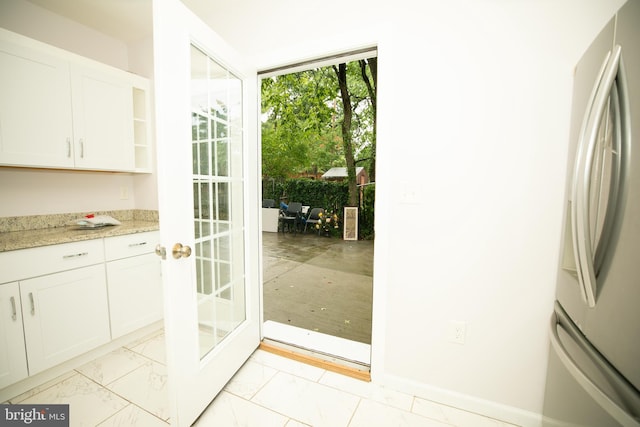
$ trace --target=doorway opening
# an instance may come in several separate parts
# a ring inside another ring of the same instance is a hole
[[[323,358],[367,368],[370,364],[373,285],[376,109],[377,53],[375,47],[359,51],[266,71],[258,73],[261,92],[261,137],[262,171],[263,335],[266,342]]]

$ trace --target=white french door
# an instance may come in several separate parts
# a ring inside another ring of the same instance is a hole
[[[242,64],[241,58],[217,35],[178,0],[155,0],[153,4],[154,34],[154,65],[159,202],[161,248],[165,303],[165,327],[172,426],[190,426],[257,347],[260,339],[259,275],[258,176],[257,151],[257,79],[255,70]]]

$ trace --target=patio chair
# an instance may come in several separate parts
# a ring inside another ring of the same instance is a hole
[[[304,230],[305,234],[308,226],[310,223],[312,227],[315,227],[315,225],[320,223],[320,213],[324,214],[324,212],[325,212],[323,208],[312,208],[306,220]],[[318,235],[320,232],[320,230],[318,230]]]
[[[297,234],[297,229],[300,222],[302,207],[302,203],[296,202],[292,202],[287,206],[286,210],[282,210],[279,219],[279,224],[282,224],[282,230],[284,234],[285,224],[290,232],[293,225],[293,229]]]
[[[262,207],[265,208],[274,208],[276,207],[275,200],[273,199],[263,199],[262,203]]]

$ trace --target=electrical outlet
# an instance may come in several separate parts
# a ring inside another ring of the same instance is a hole
[[[121,186],[120,191],[120,199],[123,200],[127,200],[129,197],[128,191],[128,187],[126,186]]]
[[[448,329],[448,341],[459,344],[464,344],[466,337],[466,322],[460,321],[450,321]]]

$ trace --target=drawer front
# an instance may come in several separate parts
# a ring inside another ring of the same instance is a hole
[[[0,283],[19,280],[87,266],[104,262],[104,250],[102,239],[91,240],[25,249],[0,253]]]
[[[107,261],[135,256],[144,254],[154,252],[156,246],[159,242],[159,231],[152,231],[150,232],[145,232],[105,238],[104,247],[105,245],[105,255]]]

